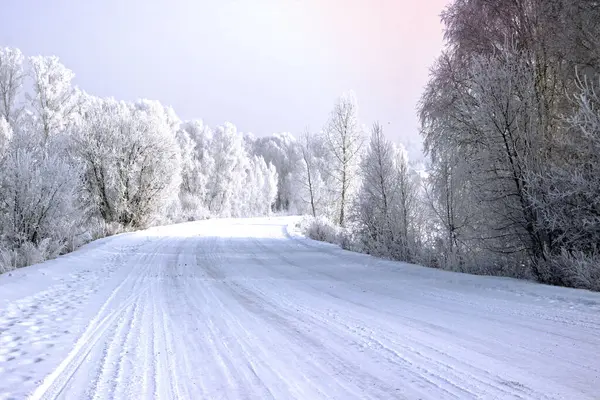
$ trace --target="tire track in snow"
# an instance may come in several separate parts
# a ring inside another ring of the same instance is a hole
[[[155,390],[154,397],[161,399],[171,399],[175,398],[176,391],[174,386],[173,377],[174,372],[171,368],[171,364],[169,360],[168,348],[166,344],[165,329],[165,318],[164,311],[159,303],[161,299],[156,297],[152,303],[153,327],[154,339],[153,343],[155,371]],[[153,294],[159,297],[158,291]]]
[[[247,393],[253,392],[250,387],[246,386],[247,376],[238,365],[246,361],[235,356],[227,345],[228,337],[237,337],[236,332],[225,329],[222,326],[227,315],[226,310],[215,295],[213,287],[223,281],[225,277],[219,267],[222,262],[221,254],[225,250],[222,239],[216,237],[211,243],[209,251],[203,251],[196,246],[196,276],[202,280],[196,279],[195,283],[199,284],[197,288],[186,293],[186,304],[204,318],[204,330],[199,340],[203,343],[204,353],[210,363],[219,368],[212,368],[206,372],[212,381],[220,375],[219,381],[227,382],[222,389],[241,398]],[[198,241],[197,246],[204,243],[204,241]],[[214,397],[209,392],[208,397]]]
[[[481,390],[481,387],[470,385],[469,380],[478,381],[493,390],[496,394],[504,397],[509,395],[516,399],[522,398],[531,394],[531,390],[527,390],[521,385],[502,385],[503,379],[483,381],[470,374],[454,375],[456,382],[451,381],[444,376],[444,372],[448,371],[451,367],[423,355],[412,348],[403,346],[402,354],[382,341],[372,336],[366,335],[362,332],[343,324],[337,328],[341,334],[352,334],[357,337],[357,344],[362,347],[371,351],[378,349],[379,356],[404,371],[413,374],[412,378],[406,377],[405,381],[423,380],[425,385],[435,387],[452,398],[462,398],[466,395],[474,393],[468,389]],[[330,318],[323,318],[318,320],[315,318],[316,310],[304,308],[304,319],[311,320],[326,329],[332,329],[334,321]],[[277,299],[291,307],[286,310],[282,309],[280,315],[292,315],[295,306],[296,311],[302,309],[303,299],[296,299],[295,303],[289,303],[289,297],[281,296]],[[260,302],[269,303],[274,307],[281,306],[273,302],[275,289],[267,293],[263,292],[257,295],[262,298]],[[277,257],[288,264],[297,268],[302,268],[291,262],[285,254],[276,254]],[[356,303],[349,309],[364,308],[361,304]],[[265,251],[272,252],[266,245],[259,246]],[[365,315],[375,310],[368,309]],[[340,300],[347,301],[343,298],[335,297]],[[309,290],[306,295],[311,295]],[[359,322],[364,325],[364,321]]]
[[[381,358],[375,362],[372,357],[365,358],[360,351],[354,351],[352,346],[360,343],[353,335],[349,335],[347,331],[332,330],[330,324],[323,324],[317,323],[306,314],[300,316],[292,310],[287,310],[252,291],[247,288],[236,287],[232,289],[239,301],[247,310],[256,314],[280,332],[300,350],[309,354],[318,355],[318,359],[323,362],[322,369],[322,375],[334,380],[347,393],[342,397],[362,398],[366,397],[378,399],[387,398],[391,399],[402,398],[413,399],[421,391],[418,386],[409,384],[424,377],[407,370],[412,375],[404,380],[404,384],[411,387],[398,387],[380,377],[363,372],[362,363],[369,362],[373,364],[382,362]],[[327,337],[329,346],[319,338]]]
[[[113,395],[109,396],[113,398],[123,398],[123,390],[129,386],[128,377],[129,379],[131,369],[129,364],[131,361],[128,356],[129,351],[131,348],[132,338],[135,332],[134,328],[136,323],[139,318],[140,301],[143,296],[140,296],[132,307],[132,311],[127,315],[123,337],[117,342],[119,345],[115,352],[115,359],[113,362],[115,366],[114,384],[112,390]]]
[[[137,262],[130,266],[128,275],[114,288],[77,342],[71,351],[66,357],[30,396],[30,400],[53,399],[61,397],[73,378],[79,371],[84,362],[98,345],[105,339],[119,319],[145,292],[149,288],[144,288],[141,284],[148,272],[152,263],[143,256],[137,258]],[[131,247],[135,250],[139,250],[144,244]],[[123,256],[120,262],[125,263],[128,259]],[[120,268],[126,268],[122,264]],[[91,390],[88,386],[87,391]],[[97,377],[94,381],[98,381]]]
[[[84,334],[81,339],[77,341],[73,350],[61,364],[44,381],[36,390],[30,398],[31,400],[54,399],[60,396],[72,377],[78,370],[88,355],[93,349],[95,345],[124,312],[129,308],[140,294],[133,295],[118,309],[110,313],[98,322],[92,324]]]
[[[479,370],[479,375],[474,375],[463,370],[459,375],[448,373],[451,369],[450,365],[442,363],[427,356],[411,347],[401,346],[404,350],[400,353],[392,346],[385,344],[386,338],[380,339],[369,335],[365,335],[358,330],[349,329],[360,337],[359,343],[363,343],[365,347],[370,348],[374,346],[382,350],[382,358],[387,354],[387,358],[393,363],[397,359],[407,367],[421,371],[423,378],[427,380],[429,384],[439,387],[445,391],[443,387],[426,377],[429,376],[443,385],[453,387],[459,391],[451,395],[463,398],[466,393],[474,394],[482,390],[482,386],[472,385],[471,382],[477,382],[489,388],[498,396],[504,398],[508,395],[515,399],[524,398],[530,398],[534,392],[519,382],[518,378],[511,380],[502,379],[498,376],[483,380],[477,377],[481,375],[488,376],[487,371]],[[352,303],[351,307],[345,306],[344,310],[353,311],[364,309],[364,316],[377,311],[373,309],[367,309],[364,305],[333,294],[335,290],[331,289],[321,293],[325,295],[330,296],[347,303]],[[282,315],[293,313],[293,309],[302,309],[302,303],[308,298],[299,298],[293,303],[289,302],[289,296],[280,296],[279,300],[287,303],[290,308],[282,311]],[[273,287],[273,291],[262,292],[263,301],[267,302],[274,299],[277,289]],[[275,255],[280,259],[290,265],[299,268],[303,268],[289,260],[287,255],[283,253]],[[317,313],[315,309],[303,309],[307,319],[314,318]],[[323,327],[332,326],[331,316],[320,319]],[[309,299],[319,290],[319,286],[315,286],[305,292]],[[445,377],[446,374],[453,376],[456,382],[452,382]],[[547,397],[540,393],[533,395],[541,399]],[[351,327],[346,325],[339,328],[343,331]],[[260,247],[265,251],[272,251],[264,245]],[[414,361],[408,360],[404,354],[408,354]],[[303,281],[309,288],[311,281]],[[360,291],[356,291],[355,296],[360,297]],[[364,319],[358,323],[365,325]],[[390,315],[396,319],[399,315]],[[429,365],[425,369],[420,365]],[[421,342],[425,342],[421,337]],[[421,343],[417,341],[413,343]]]
[[[156,373],[154,361],[154,336],[153,325],[152,302],[153,300],[150,289],[145,296],[145,301],[142,302],[142,307],[140,325],[139,343],[135,347],[135,361],[141,361],[141,365],[133,369],[132,383],[139,383],[140,388],[130,387],[130,394],[126,398],[137,399],[149,399],[155,391],[154,383],[153,379]]]
[[[437,350],[427,344],[428,342],[435,343],[444,343],[445,348],[453,348],[457,354],[465,354],[475,355],[480,363],[482,358],[487,360],[486,365],[498,365],[497,348],[504,348],[507,356],[515,354],[521,357],[525,355],[534,359],[540,356],[540,351],[520,344],[509,344],[494,336],[495,332],[485,335],[486,331],[478,334],[486,336],[484,341],[481,337],[464,330],[452,330],[448,331],[442,326],[430,322],[422,318],[415,318],[388,310],[375,308],[376,302],[370,305],[348,297],[342,297],[333,291],[326,289],[323,294],[350,304],[350,307],[346,306],[337,309],[341,315],[358,315],[356,311],[363,310],[361,316],[373,313],[382,315],[381,323],[370,322],[382,331],[386,331],[381,325],[388,319],[402,321],[404,326],[410,327],[413,332],[418,332],[412,340],[416,347],[425,347],[433,351],[438,351],[439,356],[447,355],[452,358],[447,352]],[[503,367],[504,375],[508,370],[511,377],[496,375],[492,375],[485,369],[478,368],[454,357],[455,364],[465,366],[471,370],[475,369],[479,375],[489,377],[489,381],[481,381],[484,386],[488,385],[502,392],[507,388],[514,390],[508,393],[532,393],[536,391],[518,382],[523,381],[523,375],[532,375],[516,366],[507,369]],[[454,313],[441,307],[439,308],[427,307],[421,311],[423,315],[431,315],[432,311],[440,315],[446,315],[450,319],[460,322],[459,315],[467,315],[460,311]],[[536,398],[546,398],[541,393],[546,388],[542,386],[537,389],[540,394],[536,394]],[[579,367],[579,364],[564,360],[564,364],[570,364]],[[506,329],[505,325],[498,325],[498,330]],[[409,304],[422,309],[422,304]],[[478,379],[469,377],[467,381],[477,381]],[[475,390],[480,391],[480,387],[474,386]],[[390,333],[390,337],[394,337],[394,333]],[[595,371],[591,366],[590,370]],[[408,336],[404,336],[405,341]]]
[[[126,336],[129,331],[129,325],[131,318],[135,311],[137,305],[135,302],[128,308],[127,312],[123,313],[119,319],[114,330],[114,334],[106,341],[105,354],[99,376],[95,385],[95,391],[93,399],[98,400],[105,398],[114,398],[119,379],[120,371],[119,360],[121,351],[126,340]]]
[[[247,393],[253,393],[254,398],[269,399],[276,398],[256,369],[256,365],[258,349],[254,347],[252,352],[248,351],[246,331],[236,324],[237,318],[221,298],[220,283],[207,289],[207,298],[212,306],[219,310],[220,319],[210,318],[211,335],[215,338],[216,346],[219,350],[218,354],[222,367],[226,369],[225,373],[230,381],[237,380],[231,384],[236,386],[235,394],[243,398],[252,398]]]
[[[253,327],[248,325],[248,318],[241,319],[231,308],[233,299],[227,289],[223,291],[224,274],[219,270],[223,265],[220,255],[225,250],[236,252],[235,247],[232,243],[223,240],[211,241],[212,245],[204,246],[203,241],[196,241],[194,247],[196,256],[195,263],[196,274],[194,279],[196,290],[188,290],[187,304],[195,315],[204,315],[209,334],[202,340],[193,341],[208,343],[208,348],[203,354],[210,354],[220,367],[219,371],[227,381],[231,381],[232,388],[227,391],[241,398],[247,397],[253,392],[252,398],[292,398],[286,386],[291,382],[285,382],[274,366],[279,360],[265,356],[265,337],[258,340],[251,332]],[[203,388],[204,399],[212,396]],[[213,254],[206,255],[207,251]],[[279,382],[273,387],[274,382]]]
[[[100,273],[113,271],[111,278],[100,281],[101,291],[94,297],[106,300],[94,304],[95,315],[58,368],[43,381],[36,398],[59,398],[172,399],[254,398],[317,399],[468,399],[481,398],[526,399],[593,398],[598,375],[594,357],[595,339],[593,329],[600,320],[593,314],[595,303],[588,307],[577,303],[570,312],[566,303],[576,297],[576,292],[557,289],[552,292],[565,298],[554,307],[545,303],[548,289],[539,289],[540,303],[532,300],[538,289],[528,287],[521,298],[522,283],[500,282],[500,288],[512,288],[516,292],[497,291],[489,280],[412,267],[342,251],[301,244],[281,237],[282,227],[271,221],[214,221],[187,225],[190,229],[140,235],[139,243],[113,258],[114,265],[98,264],[87,279],[83,275],[64,300],[69,306],[90,287],[89,282]],[[38,302],[48,301],[48,292]],[[6,376],[15,377],[11,369]]]
[[[314,325],[307,325],[305,321],[298,319],[294,314],[278,308],[271,300],[261,297],[243,287],[236,281],[226,281],[228,288],[227,293],[235,298],[244,309],[256,315],[274,328],[280,331],[294,346],[312,354],[317,354],[326,367],[323,372],[338,384],[345,392],[347,396],[356,396],[360,393],[363,398],[367,392],[376,398],[398,398],[401,392],[401,388],[393,387],[376,376],[368,374],[362,372],[362,368],[358,365],[339,347],[334,348],[328,347],[317,338],[333,334],[329,329]],[[337,336],[335,340],[329,340],[329,343],[345,343],[349,337]],[[318,337],[307,334],[308,331],[320,333]],[[261,265],[262,259],[255,257],[253,261]],[[354,364],[354,369],[341,367]]]
[[[142,331],[141,322],[146,309],[146,305],[149,300],[148,290],[143,295],[139,297],[135,303],[123,346],[120,353],[117,384],[114,392],[115,394],[114,398],[136,398],[128,392],[140,385],[141,381],[137,379],[136,372],[138,369],[133,364],[134,361],[142,359],[139,352],[143,349],[142,338]]]

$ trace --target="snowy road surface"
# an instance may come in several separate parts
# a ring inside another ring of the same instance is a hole
[[[288,218],[208,221],[161,228],[100,240],[62,258],[0,276],[0,399],[326,399],[600,399],[600,294],[538,285],[514,280],[468,276],[380,260],[286,234]]]

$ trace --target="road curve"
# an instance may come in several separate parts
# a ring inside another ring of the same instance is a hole
[[[377,259],[291,235],[286,231],[291,218],[265,218],[261,219],[204,221],[165,227],[104,239],[58,259],[0,276],[0,399],[461,399],[598,399],[600,395],[600,295],[591,292],[543,286],[516,280],[463,275]]]

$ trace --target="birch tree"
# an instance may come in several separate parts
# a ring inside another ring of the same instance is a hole
[[[298,143],[300,158],[291,179],[293,195],[298,206],[300,212],[308,212],[315,218],[318,214],[318,195],[320,175],[317,166],[313,149],[314,147],[314,138],[307,128],[299,137]]]
[[[360,160],[360,153],[364,140],[358,120],[358,109],[354,93],[346,93],[339,98],[324,129],[325,146],[330,155],[328,173],[335,183],[337,210],[336,223],[343,227],[346,221],[347,212],[356,188],[358,167]]]
[[[358,198],[357,213],[362,226],[362,233],[365,246],[371,254],[390,256],[393,238],[390,214],[396,191],[394,150],[391,143],[384,138],[381,126],[377,122],[372,127],[370,141],[364,158],[361,163],[362,184],[360,188]]]

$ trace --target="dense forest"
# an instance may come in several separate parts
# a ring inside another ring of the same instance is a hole
[[[358,103],[352,91],[341,95],[319,131],[258,137],[238,132],[231,123],[211,128],[199,120],[181,121],[172,108],[144,99],[132,103],[92,96],[72,85],[74,74],[55,57],[24,57],[17,48],[0,48],[0,272],[52,258],[99,237],[153,225],[220,217],[245,217],[283,213],[308,215],[301,225],[309,236],[373,255],[455,271],[526,278],[545,283],[600,290],[600,3],[595,1],[537,0],[456,0],[444,11],[445,47],[434,66],[418,107],[427,162],[425,169],[414,167],[402,146],[392,143],[378,122],[366,127],[359,119]]]

